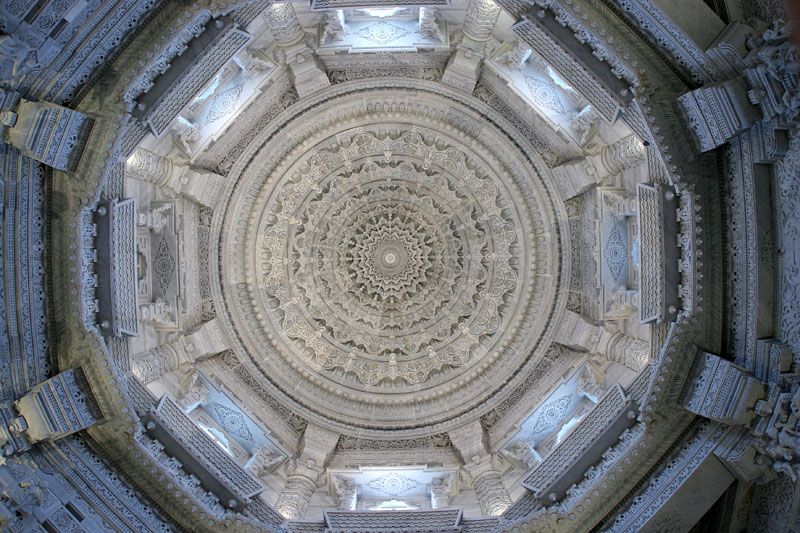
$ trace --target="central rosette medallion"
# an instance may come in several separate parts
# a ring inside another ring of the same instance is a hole
[[[312,360],[324,368],[340,368],[354,373],[362,383],[376,384],[385,379],[420,383],[436,370],[464,365],[472,357],[481,357],[487,348],[481,344],[497,331],[504,297],[515,288],[515,274],[509,261],[516,238],[514,227],[502,221],[497,188],[484,186],[459,151],[432,152],[430,160],[416,161],[404,154],[388,150],[393,144],[424,147],[424,140],[418,133],[403,133],[400,139],[381,140],[372,134],[360,133],[336,151],[340,157],[349,150],[362,151],[371,144],[380,149],[380,158],[361,158],[330,174],[312,165],[286,196],[297,200],[289,214],[282,210],[269,218],[277,223],[263,227],[262,241],[268,261],[263,264],[263,288],[279,300],[285,334],[311,348]],[[281,300],[290,279],[295,298]],[[474,191],[462,177],[471,175]],[[497,221],[486,215],[492,211]]]

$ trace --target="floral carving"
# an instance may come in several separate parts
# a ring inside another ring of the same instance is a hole
[[[564,114],[565,110],[564,106],[558,94],[552,85],[548,83],[531,76],[526,76],[525,79],[529,89],[532,98],[535,104],[560,114]]]
[[[217,94],[211,104],[205,123],[207,125],[234,112],[240,95],[243,89],[243,83],[240,83]]]
[[[394,472],[370,480],[367,485],[374,490],[392,497],[396,497],[404,494],[420,486],[420,482],[410,478],[406,477]]]
[[[604,249],[604,256],[606,264],[612,277],[615,281],[619,280],[627,260],[627,242],[618,224],[615,224],[610,231]]]
[[[309,155],[302,175],[282,188],[279,210],[270,215],[259,240],[261,288],[279,301],[281,333],[290,343],[300,341],[319,367],[355,373],[361,382],[372,385],[400,378],[411,384],[424,382],[431,373],[445,366],[460,366],[486,352],[483,343],[498,333],[503,299],[515,288],[517,276],[511,262],[517,234],[513,222],[503,218],[496,187],[467,167],[467,156],[459,150],[427,144],[418,132],[404,132],[397,138],[381,138],[371,133],[360,133],[333,148]],[[352,160],[374,153],[380,158],[356,164]],[[406,155],[423,156],[421,164],[406,160]],[[332,176],[328,173],[341,165],[345,166]]]
[[[253,441],[253,436],[248,426],[244,415],[240,412],[225,406],[217,402],[212,402],[211,406],[219,417],[218,421],[224,430],[232,435],[249,441]]]
[[[408,35],[408,30],[384,20],[380,20],[375,23],[360,29],[357,33],[360,37],[380,45],[386,45],[392,42]]]
[[[174,272],[176,267],[176,263],[172,252],[166,238],[162,237],[159,242],[153,262],[153,268],[155,276],[159,284],[162,294],[166,294],[170,286]]]
[[[553,428],[562,421],[570,405],[572,404],[573,396],[569,395],[560,398],[544,406],[535,423],[532,432],[533,435],[539,434]]]
[[[273,391],[281,402],[287,396],[300,403],[295,412],[307,416],[336,414],[346,424],[380,426],[428,423],[450,411],[473,409],[492,391],[509,382],[505,375],[524,364],[536,365],[547,348],[535,343],[552,323],[554,299],[561,287],[554,237],[561,229],[539,169],[542,163],[531,149],[532,161],[499,129],[487,129],[481,115],[495,112],[478,100],[469,101],[482,112],[480,116],[457,100],[438,94],[438,84],[387,78],[378,89],[374,80],[359,80],[331,87],[296,104],[295,117],[304,116],[303,108],[314,105],[314,118],[289,131],[276,122],[257,136],[228,174],[235,183],[211,242],[220,237],[220,283],[234,290],[223,290],[216,317],[235,334],[232,350],[258,381],[279,385],[285,393]],[[419,99],[410,104],[397,85],[419,87]],[[469,385],[451,390],[447,386],[457,376]],[[372,86],[355,99],[348,95],[363,86]]]

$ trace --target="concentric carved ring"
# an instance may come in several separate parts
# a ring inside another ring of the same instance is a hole
[[[473,111],[434,93],[409,96],[403,91],[383,89],[329,99],[262,140],[256,138],[248,164],[234,167],[236,183],[227,206],[221,242],[221,285],[227,288],[225,306],[250,367],[301,403],[329,418],[359,425],[372,418],[393,427],[429,414],[408,412],[408,406],[443,406],[430,416],[434,419],[474,403],[493,391],[528,360],[549,322],[559,288],[558,230],[552,203],[534,165],[508,138]]]

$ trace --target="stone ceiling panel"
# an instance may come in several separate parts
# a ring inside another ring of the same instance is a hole
[[[480,406],[522,368],[534,366],[548,346],[543,340],[561,301],[564,238],[563,207],[550,194],[548,169],[530,147],[524,152],[512,140],[514,133],[498,116],[494,126],[478,113],[495,116],[476,100],[460,103],[425,82],[383,80],[381,89],[373,82],[325,92],[318,104],[280,116],[252,142],[232,169],[227,209],[215,218],[219,260],[220,308],[227,308],[231,337],[242,341],[234,352],[280,396],[328,421],[349,426],[383,429],[420,427],[447,420]],[[416,91],[391,86],[414,83]]]

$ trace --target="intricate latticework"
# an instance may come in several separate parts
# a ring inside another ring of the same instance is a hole
[[[213,475],[218,482],[243,502],[249,501],[263,490],[263,486],[240,466],[219,446],[184,414],[183,409],[173,400],[165,395],[151,414],[152,419],[156,421],[196,462]],[[224,505],[231,506],[228,501],[222,501]]]
[[[640,314],[642,321],[658,319],[663,317],[664,288],[663,269],[663,216],[660,198],[661,192],[659,187],[640,185],[638,189],[639,207],[639,222],[641,249]]]
[[[325,513],[325,524],[329,531],[343,532],[348,531],[396,531],[400,530],[413,532],[418,530],[444,532],[459,531],[462,518],[460,509],[413,512],[383,512],[379,513],[361,512],[329,511]]]

